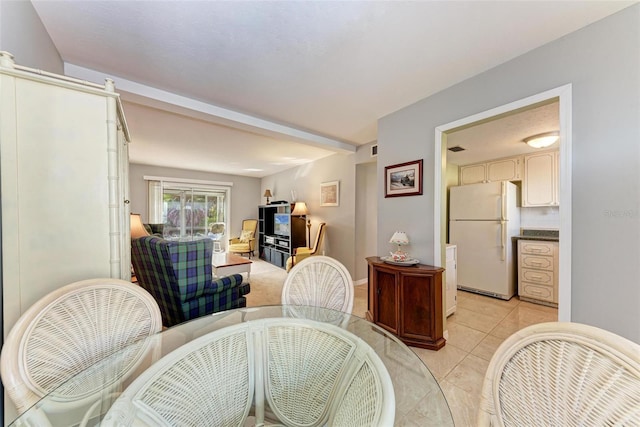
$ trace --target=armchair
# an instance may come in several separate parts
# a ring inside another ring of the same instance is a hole
[[[213,242],[210,238],[186,242],[169,241],[151,236],[146,236],[132,241],[132,259],[139,284],[155,298],[160,308],[164,326],[169,327],[188,320],[216,312],[246,306],[246,300],[244,296],[250,292],[250,283],[242,283],[242,275],[235,274],[212,281],[212,264]]]
[[[255,219],[243,220],[242,227],[242,231],[240,237],[233,238],[229,239],[229,244],[228,251],[234,253],[240,253],[238,254],[248,253],[250,259],[255,249],[255,237],[258,221]]]
[[[286,268],[287,272],[295,265],[304,259],[310,256],[314,255],[318,255],[323,243],[326,223],[320,223],[318,229],[315,242],[313,248],[300,247],[294,249],[294,255],[287,259]]]

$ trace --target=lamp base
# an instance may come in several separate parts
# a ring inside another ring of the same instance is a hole
[[[395,252],[390,252],[390,254],[393,260],[396,261],[406,261],[408,258],[408,253],[405,252],[399,249]]]

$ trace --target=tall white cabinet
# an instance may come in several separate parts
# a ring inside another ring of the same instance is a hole
[[[447,317],[455,313],[457,306],[457,246],[448,244],[446,247],[446,267],[445,271],[446,281],[446,293],[445,297],[446,305],[446,315]]]
[[[2,229],[3,336],[5,337],[20,315],[42,296],[66,284],[83,279],[103,277],[130,279],[130,251],[128,189],[128,133],[118,94],[114,92],[113,82],[109,80],[102,86],[41,72],[16,65],[11,55],[0,51],[0,170]]]

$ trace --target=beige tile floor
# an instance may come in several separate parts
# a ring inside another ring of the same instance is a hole
[[[508,301],[504,301],[459,290],[457,312],[447,318],[448,339],[446,345],[438,351],[433,351],[412,347],[413,351],[421,358],[438,381],[447,399],[457,427],[474,426],[479,403],[482,384],[489,361],[497,348],[507,337],[516,331],[532,324],[557,320],[557,309],[521,301],[516,296]],[[279,304],[282,285],[286,277],[286,272],[263,261],[253,259],[251,277],[252,288],[248,298],[248,306]],[[367,307],[367,285],[355,286],[355,293],[353,314],[364,318]]]

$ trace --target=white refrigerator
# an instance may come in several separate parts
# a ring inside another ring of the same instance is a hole
[[[457,245],[457,268],[458,288],[507,300],[516,294],[517,284],[512,236],[520,234],[519,189],[515,184],[505,181],[458,186],[450,188],[449,203],[449,243]]]

